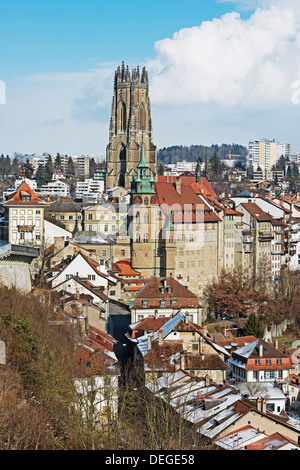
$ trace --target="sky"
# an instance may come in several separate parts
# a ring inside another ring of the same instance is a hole
[[[237,143],[247,146],[249,141],[264,138],[291,143],[293,152],[300,152],[299,114],[300,110],[300,15],[296,0],[239,0],[235,1],[215,0],[153,0],[147,3],[135,0],[109,2],[104,0],[0,0],[0,153],[12,155],[16,152],[32,154],[48,153],[105,155],[113,89],[114,70],[124,61],[131,68],[146,66],[149,75],[151,107],[153,126],[153,139],[158,149],[174,145],[207,145],[227,143]]]

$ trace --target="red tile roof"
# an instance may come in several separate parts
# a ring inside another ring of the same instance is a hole
[[[132,268],[129,262],[120,260],[115,263],[118,267],[120,270],[118,273],[119,276],[140,276],[141,273],[137,271]]]
[[[259,221],[273,221],[273,217],[269,214],[263,211],[256,203],[250,202],[248,203],[243,203],[241,204],[250,214],[252,216],[258,220]]]
[[[211,208],[200,199],[193,189],[191,185],[182,184],[181,186],[180,195],[176,189],[176,185],[172,183],[158,182],[155,185],[156,199],[156,203],[159,204],[168,217],[170,209],[173,213],[173,222],[176,223],[203,221],[204,222],[219,222],[220,218],[213,212]],[[203,210],[203,216],[198,214]],[[191,209],[191,213],[189,213],[189,209]]]
[[[173,278],[154,277],[137,293],[132,308],[143,308],[143,299],[148,299],[148,308],[162,308],[160,305],[160,300],[165,298],[166,304],[166,308],[173,308],[177,309],[182,308],[201,307],[197,296],[188,289]],[[172,299],[176,301],[176,303],[172,303]],[[171,289],[167,289],[168,286]]]
[[[33,205],[46,206],[48,205],[44,200],[40,199],[25,181],[24,181],[18,189],[3,205],[5,206],[16,205]],[[24,200],[23,197],[30,198],[30,200]]]

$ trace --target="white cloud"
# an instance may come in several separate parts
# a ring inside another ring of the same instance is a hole
[[[0,107],[0,132],[1,152],[11,154],[15,151],[30,153],[36,153],[48,151],[54,153],[58,152],[71,154],[82,153],[93,153],[104,154],[108,136],[109,114],[113,84],[113,76],[116,64],[101,64],[97,70],[92,70],[85,73],[54,73],[29,76],[9,81],[6,85],[7,92],[6,104]]]
[[[292,82],[299,77],[299,39],[300,29],[297,15],[292,5],[285,7],[271,6],[265,9],[259,8],[247,19],[242,19],[239,13],[232,12],[211,21],[206,21],[195,27],[182,29],[175,33],[172,38],[167,38],[159,41],[154,45],[158,56],[147,64],[151,77],[151,96],[154,103],[164,105],[177,105],[217,103],[222,106],[234,106],[239,105],[252,107],[273,106],[290,103]]]

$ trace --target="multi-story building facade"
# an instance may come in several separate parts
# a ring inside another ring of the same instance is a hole
[[[39,194],[42,196],[57,196],[68,197],[70,194],[70,185],[67,183],[58,179],[56,180],[50,181],[50,182],[40,187],[37,192]]]
[[[94,200],[94,202],[98,202],[100,198],[104,191],[104,180],[102,179],[93,179],[89,178],[91,179],[86,179],[83,181],[78,181],[76,184],[76,192],[75,194],[76,198],[81,198],[85,200],[87,199],[90,200]]]
[[[273,139],[272,141],[265,139],[258,141],[250,141],[248,148],[248,161],[249,165],[252,165],[255,172],[259,166],[262,171],[271,170],[272,168],[277,162],[281,156],[289,156],[291,153],[291,145],[287,143],[277,142]]]
[[[42,248],[44,243],[44,211],[48,204],[44,200],[40,199],[25,181],[24,181],[14,194],[2,203],[3,211],[4,209],[3,220],[1,224],[1,239],[17,245],[36,246]]]
[[[89,178],[90,160],[89,156],[85,155],[74,155],[70,156],[66,155],[60,155],[61,167],[62,172],[66,173],[68,162],[70,157],[74,165],[75,175],[76,177]],[[35,173],[40,165],[44,166],[47,162],[50,156],[41,155],[43,156],[33,156],[29,161],[29,162],[33,169]],[[50,155],[53,166],[57,155]]]
[[[248,257],[246,264],[249,274],[256,275],[261,275],[270,280],[273,276],[271,258],[271,245],[274,238],[274,232],[272,228],[273,217],[267,213],[266,213],[256,204],[252,202],[242,203],[237,206],[237,211],[243,213],[243,224],[246,230],[244,233],[244,250],[246,250]]]
[[[299,220],[294,220],[290,222],[289,238],[288,243],[289,256],[288,259],[288,264],[291,270],[299,270],[300,268],[300,224]]]
[[[63,202],[57,201],[52,203],[48,206],[46,211],[49,216],[56,220],[60,221],[65,227],[71,233],[78,230],[82,230],[82,207],[83,207],[81,203],[69,202]]]
[[[246,382],[250,383],[259,382],[260,384],[277,381],[281,385],[284,392],[288,390],[289,375],[293,368],[289,357],[273,346],[261,339],[258,339],[241,348],[236,350],[232,353],[232,357],[228,360],[232,373],[232,378],[239,382]]]
[[[187,314],[190,321],[197,324],[202,324],[202,308],[196,295],[185,287],[179,282],[173,278],[155,277],[150,279],[148,283],[137,294],[131,306],[131,324],[149,317],[159,318],[164,317],[171,317],[180,310],[183,314]]]

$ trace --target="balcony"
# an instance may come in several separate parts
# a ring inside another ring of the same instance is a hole
[[[267,231],[258,231],[258,237],[259,241],[269,241],[273,239],[274,239],[274,232],[265,230]]]
[[[254,239],[254,235],[250,232],[252,231],[245,230],[244,232],[243,230],[242,237],[242,242],[248,244],[249,244],[253,243]]]
[[[33,225],[19,225],[17,226],[18,230],[19,231],[33,231],[35,226]]]

